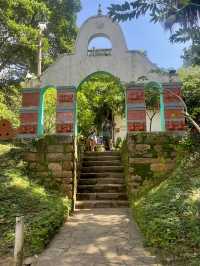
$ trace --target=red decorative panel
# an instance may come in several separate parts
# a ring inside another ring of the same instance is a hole
[[[72,133],[73,131],[73,124],[71,123],[67,123],[69,124],[64,124],[60,125],[58,124],[56,128],[57,133]]]
[[[60,99],[58,99],[59,103],[72,103],[73,101],[73,94],[61,93],[63,94],[60,94],[58,98]]]
[[[24,107],[39,106],[39,99],[40,95],[39,92],[34,92],[36,93],[23,93],[22,100],[22,106]]]
[[[181,120],[179,121],[166,121],[166,126],[167,130],[172,131],[182,131],[186,130],[186,126],[185,121]]]
[[[181,96],[181,92],[180,88],[172,88],[174,89],[165,90],[164,88],[164,100],[165,104],[175,102],[180,102],[180,100],[174,95],[172,94],[175,94],[179,96]],[[172,93],[169,92],[171,91]]]
[[[38,114],[36,113],[21,113],[20,116],[20,120],[22,124],[24,124],[37,123],[38,121]]]
[[[8,140],[13,139],[16,135],[16,130],[14,129],[13,128],[10,122],[11,121],[5,120],[7,119],[2,119],[0,122],[0,140]]]
[[[146,114],[145,110],[128,110],[128,120],[146,120]]]
[[[145,101],[145,97],[144,90],[142,89],[137,89],[139,90],[133,89],[135,90],[128,90],[127,93],[127,102],[128,104],[135,103],[133,104],[140,103],[144,103]]]
[[[65,112],[58,112],[57,115],[57,123],[59,124],[63,123],[61,124],[66,124],[68,122],[72,122],[73,120],[73,112],[71,111],[67,111]]]
[[[146,123],[144,122],[138,122],[130,123],[129,121],[128,126],[128,130],[129,132],[138,131],[146,131]]]
[[[58,106],[72,107],[73,106],[74,98],[74,93],[72,92],[58,92],[58,101],[57,99]]]
[[[36,134],[37,132],[37,125],[21,125],[19,129],[19,134]]]
[[[167,109],[166,111],[165,109],[165,118],[166,120],[173,119],[180,119],[184,118],[184,116],[182,112],[184,110],[180,109],[173,109],[175,110],[171,109]]]

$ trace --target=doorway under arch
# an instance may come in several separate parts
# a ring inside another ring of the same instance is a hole
[[[96,126],[98,129],[99,134],[101,134],[100,129],[103,119],[111,119],[113,127],[112,132],[113,143],[118,138],[125,138],[127,133],[126,121],[126,117],[125,88],[122,84],[120,80],[112,74],[108,72],[104,71],[98,71],[89,75],[81,81],[77,88],[76,93],[76,124],[75,126],[76,130],[76,134],[83,132],[83,130],[80,125],[80,113],[81,109],[79,109],[80,101],[80,94],[85,90],[89,89],[84,95],[86,96],[85,101],[87,105],[88,110],[90,110],[90,104],[93,105],[92,100],[94,98],[94,104],[100,103],[96,111],[94,120],[93,116],[91,120],[95,121],[95,125],[91,123],[88,126],[87,130],[89,130],[89,127]],[[92,112],[95,113],[94,106],[92,107]],[[95,120],[98,116],[99,114],[99,121]],[[81,115],[84,115],[84,109],[81,113]],[[105,105],[111,103],[109,107]],[[93,85],[93,89],[89,88]],[[86,95],[90,93],[91,91],[91,95]],[[99,97],[95,97],[99,95]],[[100,114],[96,112],[100,112]],[[113,105],[116,104],[116,106]],[[118,118],[118,120],[115,119]]]

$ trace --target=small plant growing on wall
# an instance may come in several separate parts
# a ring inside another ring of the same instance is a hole
[[[160,93],[158,89],[159,88],[151,87],[146,87],[145,90],[145,97],[146,109],[146,113],[149,119],[149,129],[150,133],[152,130],[152,126],[153,120],[158,112],[159,112],[159,103]]]

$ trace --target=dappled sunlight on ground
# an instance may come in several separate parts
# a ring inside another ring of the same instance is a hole
[[[107,265],[146,266],[157,265],[155,257],[150,255],[150,253],[143,248],[143,239],[139,233],[136,225],[132,222],[132,218],[128,209],[96,209],[94,210],[89,210],[77,211],[73,217],[62,227],[58,235],[54,239],[50,245],[41,256],[37,265],[38,266],[66,266],[82,265],[93,266]]]

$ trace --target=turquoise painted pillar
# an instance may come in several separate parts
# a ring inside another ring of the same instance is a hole
[[[157,83],[159,87],[160,93],[160,117],[161,127],[161,131],[164,132],[166,131],[165,124],[165,116],[164,101],[164,91],[163,87],[161,83]]]
[[[37,136],[40,137],[44,134],[44,95],[45,91],[44,88],[40,88],[40,95],[39,106],[38,121]]]
[[[77,93],[78,93],[76,89],[75,93],[75,97],[74,108],[75,113],[74,116],[74,122],[75,132],[75,136],[76,138],[79,132],[78,131],[78,110],[77,97]]]

